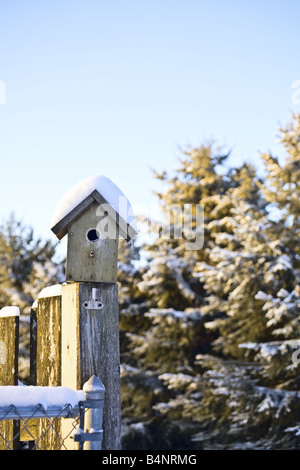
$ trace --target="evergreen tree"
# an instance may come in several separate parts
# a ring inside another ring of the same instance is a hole
[[[226,225],[231,224],[232,230],[230,236],[221,232],[217,232],[215,237],[216,243],[211,252],[211,257],[213,264],[209,266],[199,263],[197,269],[209,295],[207,310],[213,295],[212,309],[220,309],[226,316],[214,323],[221,335],[216,342],[217,349],[226,355],[241,357],[243,353],[239,348],[239,343],[247,341],[264,341],[270,339],[270,331],[267,326],[267,320],[260,301],[255,295],[263,288],[270,290],[273,286],[270,271],[278,268],[277,263],[281,253],[272,242],[272,238],[268,233],[269,224],[265,213],[259,212],[254,206],[238,199],[232,210],[231,218],[226,217]],[[210,327],[214,327],[213,323]]]
[[[261,155],[265,163],[266,173],[266,184],[263,189],[267,199],[274,207],[280,211],[280,220],[284,221],[287,225],[297,231],[299,230],[300,216],[300,203],[299,199],[300,185],[300,114],[292,116],[291,122],[284,128],[280,128],[280,141],[285,151],[285,157],[284,162],[280,163],[279,158],[270,153]],[[298,249],[299,247],[293,247]]]
[[[7,221],[3,222],[0,228],[0,255],[1,267],[0,274],[1,278],[0,293],[0,307],[7,305],[18,305],[23,313],[29,313],[32,304],[40,290],[44,287],[58,282],[62,280],[61,269],[59,264],[55,263],[54,259],[55,251],[55,245],[48,240],[43,242],[41,238],[35,238],[33,229],[19,221],[12,214]]]
[[[300,341],[300,279],[299,248],[300,220],[299,216],[300,184],[300,115],[294,115],[292,120],[285,128],[281,129],[281,142],[285,150],[285,160],[281,163],[278,158],[270,154],[263,154],[266,171],[266,182],[262,189],[271,207],[270,216],[273,220],[272,228],[274,236],[273,247],[278,253],[277,263],[270,267],[267,273],[271,288],[267,289],[263,285],[255,297],[260,301],[267,320],[267,325],[271,330],[271,338],[269,342],[259,343],[252,343],[244,345],[250,356],[255,353],[255,358],[262,366],[262,377],[265,383],[270,383],[277,386],[291,390],[297,390],[300,382],[300,370],[298,356]]]
[[[208,226],[210,221],[214,219],[213,211],[216,205],[215,196],[224,194],[230,185],[230,181],[221,170],[226,171],[224,164],[229,154],[223,154],[210,143],[201,145],[198,149],[191,148],[183,152],[179,167],[172,177],[165,172],[159,174],[155,172],[155,177],[163,182],[164,190],[157,194],[163,216],[156,229],[157,236],[152,243],[143,247],[148,257],[148,268],[143,275],[143,280],[138,287],[151,299],[155,299],[155,304],[160,308],[170,308],[181,309],[202,304],[203,290],[194,271],[195,264],[200,260],[208,260],[212,240]],[[201,238],[205,223],[206,228],[205,235],[199,247],[196,243],[198,232]],[[203,208],[203,217],[201,211],[197,213],[197,207]],[[187,249],[191,244],[193,249]]]
[[[130,416],[131,438],[137,442],[150,432],[158,414],[163,423],[161,429],[176,427],[188,438],[188,444],[181,434],[181,448],[294,448],[299,446],[299,363],[290,359],[300,346],[299,331],[299,290],[298,217],[297,178],[291,177],[291,168],[297,172],[299,157],[299,117],[284,131],[282,141],[289,155],[283,165],[269,155],[264,157],[267,167],[266,182],[258,177],[254,168],[246,163],[238,168],[225,168],[226,156],[216,157],[211,145],[186,151],[173,178],[164,173],[157,175],[167,186],[158,196],[163,206],[194,204],[204,204],[205,239],[201,250],[186,251],[186,237],[159,238],[147,247],[149,263],[142,273],[142,281],[137,285],[149,308],[142,314],[141,326],[128,334],[127,353],[132,359],[131,366],[124,367],[122,372],[126,387],[124,410],[125,416]],[[143,413],[143,426],[131,424],[140,418],[132,412],[135,406]],[[173,219],[171,234],[176,232],[182,214],[179,210]],[[134,384],[138,386],[138,395],[130,394]],[[279,215],[274,221],[274,207]],[[146,384],[143,390],[143,376]]]
[[[188,241],[183,230],[182,237],[171,236],[183,227],[181,210],[173,218],[169,237],[155,239],[152,243],[144,248],[148,256],[148,264],[145,269],[138,287],[152,308],[142,316],[150,322],[127,336],[129,340],[128,347],[129,354],[132,358],[130,375],[125,367],[123,372],[127,385],[129,378],[137,377],[144,372],[155,374],[162,390],[169,390],[169,400],[165,400],[165,406],[159,402],[159,396],[155,394],[156,386],[150,394],[149,387],[145,395],[150,400],[152,412],[147,416],[151,418],[158,411],[169,419],[173,417],[183,421],[192,414],[187,411],[199,406],[199,377],[194,363],[197,357],[213,352],[211,345],[219,333],[205,327],[227,316],[228,297],[230,293],[230,278],[236,268],[232,263],[232,255],[228,260],[228,269],[219,264],[220,253],[233,254],[243,246],[237,232],[242,227],[235,221],[232,210],[237,206],[236,201],[242,201],[254,210],[257,205],[263,213],[266,204],[258,191],[258,180],[252,167],[246,164],[237,169],[226,169],[225,164],[227,155],[217,155],[211,145],[204,145],[197,149],[189,149],[180,162],[181,166],[172,178],[165,173],[157,175],[165,184],[165,190],[157,195],[166,212],[172,208],[201,204],[204,208],[205,237],[202,249],[186,250]],[[201,412],[194,415],[197,429],[202,418]],[[164,233],[168,233],[168,229],[162,225],[159,229]],[[192,231],[198,221],[195,217],[192,221]],[[225,277],[228,281],[227,292],[225,288]],[[266,320],[262,313],[263,326]],[[208,277],[202,277],[204,271]],[[213,286],[210,286],[209,275]]]

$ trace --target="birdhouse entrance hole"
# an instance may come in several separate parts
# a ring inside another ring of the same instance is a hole
[[[100,236],[99,237],[99,232],[95,229],[90,229],[87,233],[87,237],[90,242],[95,242],[99,240]]]

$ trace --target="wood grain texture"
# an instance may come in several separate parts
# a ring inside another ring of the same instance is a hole
[[[19,316],[13,316],[11,317],[0,317],[0,337],[1,345],[0,368],[0,385],[18,385],[18,362],[19,340]],[[17,423],[12,420],[7,420],[0,423],[0,433],[5,436],[6,440],[11,441],[10,448],[15,449],[18,443],[12,441],[19,429],[18,428]],[[0,435],[0,450],[6,450],[6,443],[2,440]]]
[[[0,317],[0,333],[1,349],[0,372],[0,385],[18,385],[18,372],[19,328],[19,316],[12,316],[10,317]]]
[[[90,204],[94,202],[94,198],[90,195],[86,198],[72,210],[51,229],[58,239],[61,239],[67,234],[68,230],[68,226],[81,216],[84,211],[90,206]]]
[[[102,239],[101,237],[95,241],[90,241],[87,236],[89,230],[96,230],[101,219],[98,209],[99,205],[94,201],[81,217],[69,226],[68,233],[67,263],[66,268],[66,280],[74,282],[116,282],[117,278],[118,246],[118,229],[115,225],[115,239]]]
[[[36,368],[36,385],[43,386],[61,386],[61,296],[55,296],[38,299],[37,318],[37,344],[36,359],[37,363]]]
[[[120,361],[119,336],[118,288],[116,283],[73,283],[63,286],[62,293],[62,323],[63,327],[62,348],[62,384],[66,386],[81,389],[86,381],[93,375],[97,375],[101,380],[106,388],[103,418],[103,441],[102,446],[104,450],[116,450],[121,449],[121,411],[120,388]],[[92,288],[97,288],[98,298],[103,304],[103,308],[99,310],[86,310],[82,304],[92,298]]]
[[[61,295],[59,296],[48,297],[38,299],[38,305],[36,309],[36,385],[41,386],[61,386],[61,314],[62,310],[61,303]],[[60,447],[61,443],[60,435],[61,433],[61,418],[54,421],[53,428],[45,432],[49,425],[49,419],[40,419],[39,421],[31,420],[30,424],[31,428],[30,430],[36,438],[43,436],[38,442],[38,447],[43,450],[54,450]]]

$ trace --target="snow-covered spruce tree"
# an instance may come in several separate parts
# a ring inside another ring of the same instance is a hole
[[[223,318],[208,325],[212,330],[220,331],[221,334],[216,344],[223,344],[222,353],[228,353],[232,346],[235,350],[244,334],[259,338],[260,334],[265,335],[265,316],[256,309],[256,300],[251,306],[251,296],[255,282],[259,287],[260,281],[257,272],[256,262],[261,263],[259,252],[261,243],[263,244],[262,253],[264,253],[264,231],[266,227],[266,204],[259,190],[260,181],[256,175],[255,169],[250,165],[243,164],[240,168],[230,170],[227,177],[231,179],[231,185],[223,195],[216,194],[214,198],[215,206],[211,212],[214,218],[207,223],[207,230],[210,234],[209,255],[206,261],[199,261],[194,268],[205,288],[205,304],[201,311],[208,312],[222,312]],[[254,312],[253,317],[248,313]]]
[[[287,239],[285,239],[285,232],[280,233],[282,239],[292,250],[295,254],[299,254],[300,250],[299,243],[293,243],[298,242],[298,238],[300,223],[300,202],[299,198],[300,186],[300,114],[292,116],[291,122],[284,128],[280,128],[280,141],[285,152],[284,162],[280,162],[278,157],[273,156],[271,153],[263,154],[262,157],[264,161],[266,170],[266,183],[263,189],[266,198],[271,205],[280,212],[279,220],[285,223],[287,234]],[[294,238],[291,237],[294,233]]]
[[[173,391],[164,385],[159,375],[163,373],[182,374],[190,374],[193,381],[193,365],[196,355],[210,351],[211,333],[206,331],[202,324],[210,317],[204,317],[199,309],[203,296],[203,290],[198,278],[194,276],[194,268],[197,261],[206,257],[208,245],[206,236],[204,250],[186,251],[186,243],[191,241],[182,230],[178,237],[178,227],[182,228],[182,210],[185,204],[201,204],[204,197],[214,196],[218,192],[224,192],[230,183],[219,171],[227,156],[215,152],[212,145],[208,144],[196,149],[190,149],[182,153],[179,169],[174,172],[174,176],[169,176],[165,173],[156,175],[163,183],[164,187],[162,192],[157,195],[167,220],[159,221],[160,225],[152,242],[142,247],[148,262],[142,272],[142,280],[137,284],[145,308],[142,317],[135,317],[136,327],[135,331],[128,327],[128,339],[127,356],[132,360],[123,365],[122,373],[123,395],[123,415],[135,420],[146,419],[151,420],[143,424],[147,426],[158,417],[153,405],[174,396]],[[133,409],[143,410],[143,415],[132,417]],[[189,229],[195,230],[196,220],[191,219]],[[169,211],[173,208],[170,224],[168,224]],[[207,205],[206,217],[210,219],[210,212]],[[131,393],[135,388],[138,393]],[[145,376],[145,381],[140,379]]]
[[[204,145],[197,149],[191,149],[185,152],[180,162],[181,166],[172,178],[165,173],[157,175],[165,184],[166,188],[158,196],[165,210],[171,207],[189,204],[202,204],[204,209],[205,234],[203,248],[195,250],[186,250],[187,241],[183,232],[182,237],[158,238],[150,245],[143,247],[148,254],[148,263],[138,287],[152,307],[143,316],[149,320],[149,326],[128,335],[130,341],[128,349],[134,368],[123,370],[123,376],[128,380],[143,373],[151,374],[153,387],[152,394],[147,390],[144,396],[148,396],[148,419],[159,411],[162,415],[180,422],[190,419],[189,429],[198,429],[206,415],[203,411],[209,404],[200,407],[200,396],[209,394],[209,390],[203,394],[200,390],[204,382],[199,379],[195,358],[200,356],[209,358],[208,353],[212,353],[211,343],[219,333],[207,329],[205,325],[211,326],[212,320],[227,318],[226,308],[231,286],[230,279],[235,269],[231,257],[228,261],[228,273],[219,263],[220,249],[224,248],[227,255],[241,249],[240,235],[235,232],[238,224],[234,219],[232,211],[236,206],[236,198],[247,206],[262,212],[265,224],[265,202],[258,189],[258,180],[254,170],[249,164],[237,169],[229,169],[225,167],[226,156],[215,154],[212,145]],[[172,229],[174,234],[181,223],[179,210],[179,218],[174,217]],[[161,394],[155,393],[159,389],[167,391],[168,399],[161,403]],[[265,329],[265,318],[263,313],[261,317],[262,324],[261,331]],[[228,290],[223,292],[226,276],[228,276]],[[130,405],[127,409],[134,407],[134,395],[131,395]],[[216,416],[214,422],[218,423],[219,419],[224,417]],[[214,288],[210,288],[210,276]],[[243,228],[242,220],[239,229]],[[202,278],[203,271],[207,275]]]
[[[149,326],[149,322],[145,318],[143,314],[148,310],[149,306],[145,301],[145,297],[137,287],[142,278],[141,269],[139,265],[140,250],[133,239],[129,244],[121,238],[119,244],[118,268],[119,300],[119,314],[120,344],[121,362],[125,364],[132,364],[133,360],[132,356],[128,352],[128,347],[129,341],[128,334],[133,334],[137,331],[141,331]]]
[[[196,233],[196,224],[201,226],[204,221],[197,219],[197,212],[190,211],[188,239],[186,231],[187,225],[184,219],[186,206],[194,209],[199,205],[203,206],[206,225],[220,215],[212,213],[217,205],[216,196],[224,196],[232,184],[237,184],[229,178],[224,163],[228,156],[218,152],[211,143],[200,146],[198,149],[189,149],[182,154],[179,167],[171,177],[167,173],[155,174],[164,184],[163,191],[157,194],[162,210],[166,216],[151,243],[143,246],[148,261],[138,285],[139,289],[152,309],[144,315],[150,322],[149,328],[130,336],[132,344],[132,355],[139,365],[158,371],[172,370],[187,371],[194,359],[196,354],[208,351],[212,335],[203,328],[204,315],[198,308],[203,305],[204,291],[194,267],[200,260],[207,261],[210,256],[211,245],[213,239],[208,229],[205,234],[203,246],[187,249],[191,233]],[[230,209],[224,206],[221,211],[226,215]],[[212,312],[213,317],[217,312]]]
[[[272,227],[274,235],[274,248],[278,253],[277,262],[272,265],[268,271],[268,278],[271,288],[262,285],[256,296],[257,300],[260,301],[267,320],[267,325],[271,330],[271,336],[270,341],[261,343],[248,343],[243,346],[248,352],[249,356],[253,356],[263,365],[261,374],[265,383],[270,383],[278,387],[289,390],[298,390],[300,382],[300,368],[299,363],[300,349],[300,250],[299,246],[300,224],[300,115],[294,115],[292,120],[285,128],[281,129],[280,139],[285,151],[285,158],[281,163],[278,158],[268,154],[263,155],[266,171],[266,183],[262,189],[271,206],[270,217],[274,219]]]
[[[265,341],[269,339],[271,333],[267,325],[267,320],[260,301],[255,296],[263,286],[271,290],[272,283],[269,277],[269,269],[276,269],[275,265],[281,253],[275,250],[273,240],[267,235],[268,221],[265,214],[257,210],[254,206],[242,200],[238,200],[231,210],[231,217],[226,219],[226,224],[231,226],[232,231],[230,235],[219,232],[215,234],[215,245],[212,249],[210,255],[212,261],[210,265],[199,263],[196,268],[199,273],[200,279],[203,283],[208,294],[206,310],[217,308],[225,313],[225,317],[206,326],[221,332],[215,343],[215,350],[226,356],[240,358],[244,356],[238,345],[246,341]],[[209,305],[212,297],[213,303]]]
[[[54,261],[55,249],[55,244],[48,240],[44,241],[34,236],[33,229],[19,221],[12,214],[7,221],[4,221],[0,227],[0,257],[1,263],[0,306],[9,305],[15,305],[20,307],[22,313],[29,313],[32,304],[40,290],[46,286],[62,281],[62,273],[61,266]]]
[[[244,382],[232,382],[232,377],[221,372],[218,390],[214,391],[217,381],[210,381],[212,388],[206,387],[208,394],[202,396],[201,404],[210,409],[223,409],[217,403],[224,405],[222,415],[214,414],[220,430],[227,432],[235,439],[234,435],[252,442],[249,446],[267,448],[291,448],[299,446],[299,421],[298,417],[299,387],[299,355],[293,356],[296,352],[300,353],[299,316],[300,301],[299,296],[299,233],[298,220],[299,182],[297,174],[300,159],[299,146],[299,116],[282,132],[282,142],[287,152],[287,158],[283,164],[279,164],[278,159],[269,155],[264,155],[267,170],[266,183],[258,185],[269,206],[248,203],[236,197],[236,203],[232,209],[232,224],[235,243],[223,235],[211,254],[216,263],[208,267],[200,263],[197,268],[208,292],[212,292],[220,300],[227,315],[225,318],[205,326],[219,329],[220,335],[215,344],[217,352],[227,355],[226,368],[231,364],[230,357],[255,361],[249,364],[235,362],[237,373]],[[206,371],[207,357],[198,356],[204,375],[214,376],[213,371]],[[235,446],[234,440],[225,444]],[[225,403],[234,404],[226,408]],[[243,408],[240,399],[245,401]]]
[[[170,265],[185,266],[185,292],[193,291],[195,302],[185,303],[189,296],[182,297],[176,311],[172,305],[172,291],[164,297],[163,309],[152,308],[145,316],[151,320],[149,328],[130,336],[132,354],[136,367],[125,372],[126,377],[141,377],[141,373],[149,376],[147,393],[149,421],[139,428],[146,436],[152,413],[157,413],[175,426],[179,423],[186,436],[193,437],[191,441],[196,448],[291,448],[299,446],[299,393],[295,391],[295,377],[289,391],[285,390],[287,376],[282,375],[283,363],[274,362],[280,353],[286,364],[296,343],[288,343],[283,332],[290,320],[290,331],[295,324],[297,297],[297,265],[287,256],[286,245],[277,234],[285,232],[287,218],[276,225],[269,216],[267,209],[270,202],[263,193],[263,182],[258,179],[254,169],[248,165],[226,171],[221,164],[212,172],[208,170],[208,178],[214,190],[210,193],[200,190],[210,187],[203,171],[202,180],[193,179],[191,160],[202,152],[198,149],[189,151],[181,167],[184,179],[179,171],[173,179],[167,178],[166,173],[160,176],[170,187],[160,197],[168,196],[170,205],[184,199],[186,204],[192,201],[184,196],[196,192],[205,208],[205,242],[202,250],[189,254],[184,248],[185,240],[160,241],[150,247],[150,269],[144,273],[141,289],[150,298],[158,303],[166,280],[170,277],[170,270],[163,271],[169,255],[179,258]],[[194,332],[199,324],[204,329],[198,339],[200,344],[208,346],[205,352],[189,349],[184,330],[188,331],[192,317],[197,319],[191,328]],[[218,336],[213,349],[209,347],[214,335],[208,340],[209,330]],[[176,272],[172,277],[172,290],[182,288],[176,285]],[[201,167],[201,158],[195,158],[195,164]],[[200,291],[193,283],[200,279]],[[279,309],[275,313],[272,298]],[[136,401],[132,395],[131,410]],[[141,437],[137,427],[134,431]],[[189,180],[194,188],[189,189]],[[297,376],[295,369],[290,372]]]
[[[239,357],[243,353],[238,349],[241,341],[267,341],[280,334],[280,325],[287,327],[288,317],[291,322],[290,331],[297,335],[295,319],[297,315],[284,314],[285,309],[284,304],[292,306],[287,296],[285,303],[282,299],[289,293],[295,296],[294,288],[297,286],[299,273],[298,268],[299,258],[297,254],[297,248],[293,249],[297,229],[295,225],[295,215],[283,207],[283,216],[275,221],[271,218],[268,210],[271,202],[273,209],[275,204],[274,195],[278,196],[282,202],[283,196],[279,195],[279,189],[274,191],[275,182],[272,186],[264,184],[253,175],[251,188],[244,174],[240,173],[244,182],[238,188],[230,189],[226,196],[231,198],[231,216],[219,221],[218,226],[231,225],[232,231],[231,235],[217,232],[215,238],[216,243],[211,252],[211,258],[214,262],[209,267],[202,263],[198,263],[197,268],[200,274],[200,279],[205,282],[206,290],[217,296],[224,307],[227,317],[219,323],[221,334],[219,343],[224,345],[223,352]],[[277,318],[272,317],[272,309],[267,313],[263,300],[271,300],[272,296],[277,297],[277,292],[279,295],[275,303],[280,306],[281,314],[277,311]],[[275,174],[280,175],[277,162],[277,169],[269,172],[267,178]],[[257,199],[248,196],[250,190],[250,195],[257,194]],[[280,182],[285,178],[281,170]],[[293,219],[293,225],[286,222]],[[266,159],[270,165],[270,156]],[[277,180],[277,188],[280,188],[280,184]],[[277,209],[281,210],[281,206],[277,205]],[[276,161],[272,157],[272,164]]]
[[[228,156],[215,148],[213,144],[209,143],[201,145],[198,149],[193,148],[183,151],[179,161],[180,165],[170,176],[166,172],[153,174],[163,183],[163,190],[156,193],[163,216],[155,228],[156,232],[153,242],[143,246],[148,262],[142,281],[139,285],[140,290],[150,299],[154,300],[153,306],[183,310],[188,307],[202,304],[203,290],[198,278],[194,276],[194,266],[200,260],[204,261],[208,259],[211,240],[210,232],[207,228],[208,223],[216,217],[212,213],[215,206],[215,196],[224,194],[232,182],[227,178],[224,164]],[[205,222],[206,231],[202,247],[201,240],[199,247],[195,244],[195,249],[186,249],[196,241],[197,230],[203,230]],[[204,211],[204,220],[201,219],[202,214],[196,212],[197,206],[202,207]]]
[[[164,386],[172,392],[173,396],[168,400],[154,405],[154,409],[162,415],[173,422],[188,423],[185,429],[192,431],[192,440],[195,449],[288,449],[299,448],[300,443],[299,430],[300,393],[295,391],[287,391],[261,386],[257,382],[255,366],[251,363],[226,360],[219,357],[206,355],[198,355],[195,366],[198,373],[193,376],[185,374],[174,374],[166,373],[159,376]]]
[[[137,303],[140,301],[140,292],[138,291],[137,284],[141,279],[140,269],[135,266],[140,257],[139,248],[134,240],[128,243],[121,237],[119,241],[118,258],[118,273],[119,295],[119,306],[121,311],[131,307],[133,300]]]

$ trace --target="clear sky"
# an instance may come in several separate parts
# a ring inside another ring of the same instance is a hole
[[[150,169],[174,169],[179,153],[178,147],[196,146],[205,140],[213,138],[227,149],[232,149],[231,164],[247,161],[259,165],[258,153],[271,149],[276,154],[279,150],[276,138],[280,124],[284,125],[291,119],[291,112],[300,112],[300,104],[293,102],[293,82],[300,79],[300,0],[220,1],[210,0],[0,0],[0,79],[6,86],[5,104],[0,104],[0,218],[6,218],[11,211],[35,228],[37,234],[51,238],[51,217],[57,202],[66,191],[86,176],[102,174],[113,180],[123,191],[132,203],[149,205],[155,201],[151,191],[156,187]]]

